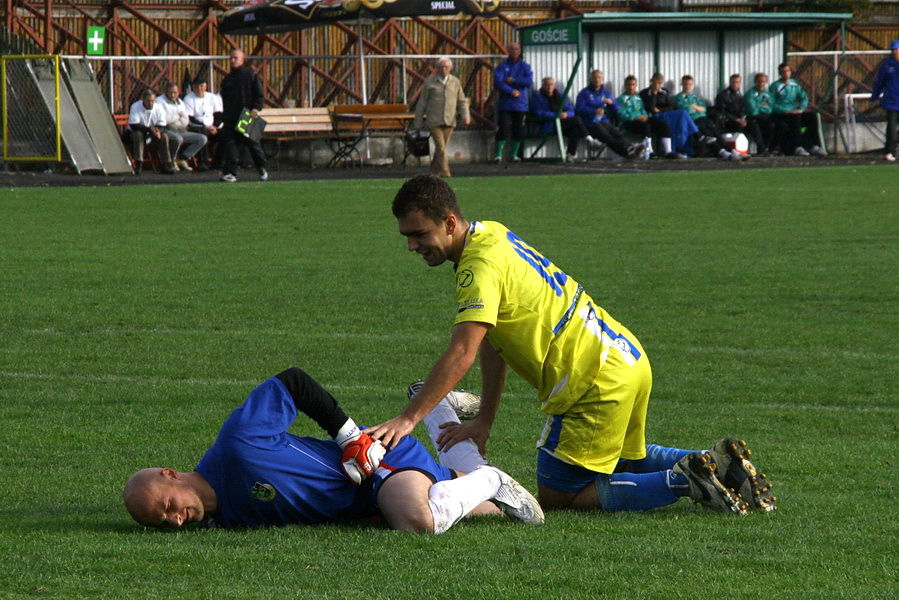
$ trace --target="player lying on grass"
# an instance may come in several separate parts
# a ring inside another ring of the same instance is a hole
[[[124,498],[127,510],[139,524],[155,527],[182,527],[193,522],[227,528],[346,522],[381,516],[395,530],[442,533],[466,515],[501,514],[532,524],[543,523],[543,514],[535,498],[506,473],[486,464],[465,475],[444,464],[439,464],[416,439],[408,437],[388,451],[356,426],[339,407],[333,397],[305,372],[293,367],[260,384],[226,420],[213,444],[192,473],[166,468],[149,468],[136,472],[125,485]],[[296,436],[287,432],[299,412],[306,414],[335,439],[328,440]],[[472,444],[468,451],[478,453]]]

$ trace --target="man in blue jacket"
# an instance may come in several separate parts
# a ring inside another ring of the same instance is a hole
[[[872,89],[871,102],[875,101],[880,97],[880,103],[887,115],[886,140],[884,158],[889,162],[896,162],[897,138],[897,120],[899,120],[899,40],[893,40],[890,45],[891,54],[881,65]]]
[[[494,83],[499,95],[497,108],[498,130],[496,147],[495,162],[501,163],[506,142],[512,139],[511,158],[513,162],[521,161],[518,153],[525,135],[524,120],[528,111],[528,95],[533,82],[533,73],[530,65],[522,60],[520,43],[511,43],[508,47],[508,58],[497,66],[494,72]]]
[[[615,152],[624,157],[636,157],[643,151],[643,144],[632,144],[628,145],[622,133],[612,122],[612,118],[617,118],[618,104],[613,94],[604,87],[604,73],[597,69],[591,72],[589,85],[579,92],[575,105],[575,112],[584,124],[590,135],[604,143]]]
[[[559,92],[552,77],[544,77],[540,89],[534,93],[531,103],[531,111],[533,115],[542,119],[546,119],[541,125],[541,133],[550,134],[554,129],[554,119],[559,116],[563,136],[567,138],[567,156],[569,161],[575,160],[579,141],[584,138],[592,147],[598,147],[602,144],[591,136],[580,119],[575,114],[575,110],[568,99]]]

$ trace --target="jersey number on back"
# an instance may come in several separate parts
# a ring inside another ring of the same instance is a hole
[[[558,271],[550,273],[547,269],[553,264],[550,260],[544,257],[513,232],[509,231],[507,237],[518,255],[526,261],[530,266],[534,268],[537,272],[550,287],[558,297],[563,294],[562,286],[567,282],[568,277],[564,272]]]

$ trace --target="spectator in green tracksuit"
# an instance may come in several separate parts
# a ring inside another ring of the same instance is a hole
[[[807,94],[800,84],[791,78],[792,68],[786,63],[782,63],[778,68],[780,79],[771,84],[769,90],[772,101],[772,112],[775,129],[775,140],[785,155],[807,156],[811,155],[822,156],[827,154],[818,144],[817,116],[813,113],[805,112],[809,102]],[[805,128],[805,143],[803,143],[803,128]]]
[[[766,156],[774,149],[772,144],[774,128],[772,117],[773,105],[773,100],[768,89],[768,76],[764,73],[756,73],[754,80],[754,86],[744,97],[745,110],[747,117],[749,133],[756,144],[758,155]]]
[[[694,141],[704,145],[713,151],[723,160],[741,160],[744,156],[736,152],[730,152],[720,130],[708,116],[707,104],[701,97],[694,93],[694,78],[690,75],[684,75],[681,80],[682,91],[675,96],[673,104],[675,109],[685,110],[700,131],[693,136]]]
[[[616,99],[619,105],[618,114],[619,123],[622,128],[643,136],[643,159],[649,159],[653,152],[653,137],[660,138],[666,157],[675,156],[671,149],[671,132],[667,123],[660,119],[651,119],[644,107],[641,97],[637,92],[637,80],[635,76],[629,74],[625,79],[625,92]]]

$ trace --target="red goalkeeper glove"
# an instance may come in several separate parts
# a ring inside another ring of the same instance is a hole
[[[341,460],[341,466],[344,473],[354,484],[359,485],[364,480],[372,476],[386,452],[380,440],[373,440],[368,434],[362,433],[359,438],[346,444],[343,448],[343,452]]]
[[[344,473],[355,485],[359,485],[366,479],[372,476],[387,451],[379,440],[373,440],[368,434],[361,432],[352,420],[348,419],[335,438],[338,442],[343,451],[341,459],[341,467]]]

